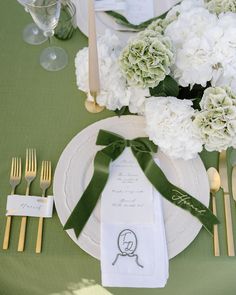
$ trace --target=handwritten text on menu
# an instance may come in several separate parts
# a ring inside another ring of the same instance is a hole
[[[109,179],[102,195],[104,204],[103,208],[104,212],[102,212],[107,220],[114,223],[120,223],[121,217],[122,215],[122,222],[143,223],[153,223],[153,214],[149,214],[152,212],[153,190],[152,186],[149,182],[139,166],[137,161],[131,152],[130,148],[126,148],[119,158],[111,165]]]

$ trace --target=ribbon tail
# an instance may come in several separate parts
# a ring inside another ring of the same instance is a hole
[[[64,229],[67,230],[73,228],[76,235],[78,237],[83,229],[85,225],[93,211],[96,205],[101,193],[105,187],[109,174],[109,166],[112,159],[106,154],[101,149],[96,155],[94,161],[94,172],[91,180],[89,184],[84,192],[82,196],[73,210],[65,225],[64,224]]]
[[[207,230],[209,233],[213,234],[213,225],[219,223],[219,221],[213,213],[203,204],[195,198],[183,190],[170,183],[163,172],[153,159],[150,153],[141,152],[134,149],[132,149],[133,153],[137,160],[141,168],[146,176],[152,184],[161,194],[165,198],[177,206],[188,211],[197,218],[200,219],[199,220]]]

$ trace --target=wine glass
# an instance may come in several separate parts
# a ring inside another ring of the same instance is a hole
[[[31,23],[26,26],[23,31],[23,40],[27,43],[33,45],[37,45],[41,44],[47,40],[43,33],[37,26],[35,23]],[[30,0],[16,0],[23,6],[24,6],[26,12],[28,12],[26,5],[26,3]]]
[[[26,4],[28,10],[37,26],[42,30],[44,34],[49,40],[50,46],[42,51],[40,58],[40,63],[43,68],[49,71],[56,71],[60,70],[65,67],[68,63],[68,58],[67,54],[64,49],[55,46],[51,46],[51,38],[54,34],[54,30],[58,23],[60,15],[61,8],[61,4],[60,0],[32,0]]]

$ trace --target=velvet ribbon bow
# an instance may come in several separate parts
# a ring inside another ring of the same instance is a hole
[[[94,160],[94,172],[91,180],[77,204],[68,219],[64,227],[65,230],[73,228],[77,237],[79,236],[94,209],[101,194],[105,186],[109,176],[109,169],[110,163],[118,158],[122,153],[126,147],[130,147],[134,156],[142,170],[150,182],[161,195],[169,201],[179,207],[190,212],[194,216],[199,219],[205,228],[212,234],[213,230],[213,225],[219,223],[218,219],[213,214],[208,208],[195,198],[180,188],[170,183],[160,168],[153,159],[152,154],[157,152],[158,147],[146,137],[136,138],[132,140],[128,140],[117,134],[104,130],[100,130],[98,134],[96,144],[105,147],[96,153]]]

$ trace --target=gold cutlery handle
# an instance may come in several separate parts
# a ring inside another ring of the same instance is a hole
[[[41,253],[42,242],[43,226],[43,217],[41,217],[39,218],[38,229],[37,237],[36,246],[36,253]]]
[[[214,256],[220,256],[219,242],[218,225],[214,225],[213,230],[213,234],[214,250]],[[216,203],[216,199],[214,194],[212,194],[212,210],[214,215],[217,216]]]
[[[20,232],[18,246],[18,252],[20,252],[24,251],[25,237],[26,232],[27,218],[26,216],[23,216],[21,220]]]
[[[21,220],[20,232],[19,236],[18,247],[17,251],[19,252],[23,252],[24,250],[25,239],[26,233],[27,217],[25,216],[23,216]],[[29,195],[30,183],[32,182],[27,182],[27,185],[26,192],[25,196],[28,196]]]
[[[5,230],[3,244],[3,250],[7,250],[9,246],[10,234],[11,228],[12,216],[7,216],[6,224],[5,226]],[[11,191],[11,195],[13,195],[15,192],[15,187],[13,187]]]
[[[11,224],[12,219],[11,216],[7,216],[6,224],[5,229],[3,244],[3,250],[7,250],[9,245],[10,234]]]
[[[236,201],[236,166],[234,166],[232,173],[232,192],[234,201]]]
[[[232,218],[231,212],[230,197],[229,193],[224,193],[224,202],[225,214],[226,226],[227,242],[228,256],[235,256],[235,252],[233,235]]]

